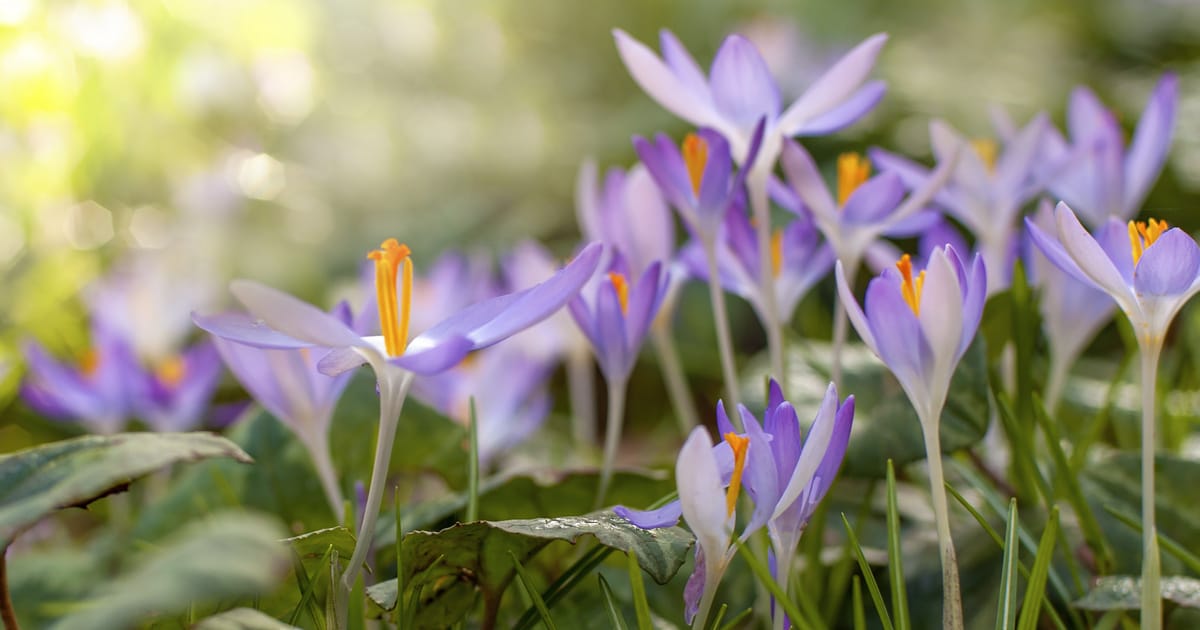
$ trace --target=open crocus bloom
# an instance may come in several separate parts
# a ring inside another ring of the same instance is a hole
[[[826,135],[850,125],[871,110],[883,96],[886,89],[882,81],[865,81],[887,36],[876,34],[863,41],[835,63],[787,108],[783,109],[779,89],[757,48],[741,35],[730,35],[723,42],[706,77],[694,59],[670,31],[660,31],[662,57],[618,28],[613,32],[619,54],[633,78],[643,90],[667,110],[694,125],[714,128],[730,140],[736,160],[743,165],[754,162],[748,156],[755,125],[765,116],[766,122],[762,153],[766,163],[774,164],[784,137]]]
[[[1193,238],[1178,228],[1169,228],[1165,222],[1152,220],[1125,224],[1113,218],[1093,236],[1086,231],[1070,207],[1060,201],[1055,210],[1057,233],[1051,236],[1027,218],[1030,235],[1049,260],[1074,277],[1109,294],[1129,319],[1141,344],[1145,347],[1154,347],[1161,343],[1173,318],[1188,300],[1200,290],[1200,249]]]
[[[22,346],[29,370],[20,388],[22,399],[33,409],[50,418],[80,422],[94,433],[109,434],[119,432],[133,413],[131,401],[131,384],[140,378],[141,370],[134,356],[132,348],[123,336],[105,326],[97,324],[92,328],[92,346],[74,365],[54,359],[39,343],[28,341]]]
[[[591,343],[601,369],[610,384],[626,380],[635,363],[642,344],[663,300],[666,288],[665,277],[658,262],[652,263],[639,277],[631,278],[621,256],[615,253],[611,268],[604,277],[569,302],[569,310],[576,323]]]
[[[570,264],[546,281],[532,288],[474,303],[408,341],[412,278],[412,267],[407,248],[391,238],[370,256],[376,261],[376,288],[382,335],[362,337],[339,319],[280,291],[252,281],[233,281],[231,291],[259,321],[208,318],[205,329],[233,341],[269,348],[325,347],[335,349],[319,362],[321,371],[332,376],[369,362],[377,373],[387,373],[390,367],[421,374],[437,373],[458,363],[469,353],[496,343],[548,317],[570,300],[594,272],[602,247],[596,243],[585,248]]]
[[[1051,165],[1046,181],[1051,192],[1075,209],[1087,225],[1096,228],[1110,217],[1126,220],[1135,216],[1165,162],[1173,133],[1178,97],[1178,76],[1167,72],[1158,82],[1151,94],[1128,147],[1125,146],[1125,136],[1115,114],[1104,106],[1092,91],[1080,86],[1072,92],[1068,108],[1069,142],[1054,128],[1048,130],[1044,152],[1046,161]]]
[[[209,342],[199,342],[181,353],[160,362],[149,370],[144,370],[135,393],[135,413],[148,425],[156,431],[186,431],[198,425],[208,407],[221,375],[221,361],[215,348]]]
[[[864,308],[860,308],[846,280],[841,261],[836,266],[839,295],[846,305],[849,318],[862,339],[895,375],[922,419],[936,423],[945,401],[950,381],[959,361],[974,337],[980,321],[986,294],[986,267],[978,254],[968,268],[951,245],[933,250],[925,270],[915,274],[909,256],[904,254],[894,269],[886,269],[869,283]]]

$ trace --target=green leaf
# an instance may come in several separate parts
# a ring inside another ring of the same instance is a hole
[[[1048,574],[1053,557],[1059,523],[1057,506],[1051,510],[1049,521],[1039,543],[1024,599],[1024,606],[1018,621],[1018,629],[1023,630],[1034,630],[1038,622],[1040,606],[1045,593]]]
[[[284,623],[257,610],[250,608],[239,608],[202,619],[194,626],[194,630],[299,630],[294,626]]]
[[[891,589],[893,611],[897,630],[906,630],[911,627],[901,552],[901,535],[896,490],[896,481],[893,461],[889,460],[887,464],[887,515],[889,570],[889,581]]]
[[[525,592],[537,610],[539,615],[546,630],[557,630],[557,627],[553,620],[545,603],[532,582],[530,577],[513,551],[509,550],[508,555],[512,558],[513,567]]]
[[[1072,604],[1077,608],[1095,611],[1118,610],[1138,610],[1141,605],[1141,578],[1129,576],[1104,576],[1096,579],[1095,583],[1085,596]],[[1200,580],[1193,577],[1163,577],[1161,581],[1163,599],[1193,609],[1200,608]]]
[[[627,554],[628,564],[627,568],[637,621],[639,630],[652,630],[652,625],[649,604],[647,600],[644,584],[636,554]]]
[[[288,560],[287,546],[281,543],[282,528],[275,520],[243,513],[226,513],[191,525],[156,552],[144,558],[128,573],[100,584],[74,614],[64,619],[55,627],[59,630],[96,630],[128,628],[154,616],[185,611],[191,604],[253,596],[268,591],[287,572]]]
[[[996,623],[996,630],[1012,630],[1016,625],[1019,602],[1017,596],[1017,571],[1020,549],[1017,533],[1019,527],[1017,501],[1014,497],[1010,502],[1007,528],[1003,546],[1004,550],[1000,591],[1001,595],[998,604],[998,613]]]
[[[628,630],[628,628],[620,608],[617,603],[614,595],[607,581],[602,574],[597,574],[599,582],[600,589],[605,601],[605,609],[608,614],[610,622],[612,628],[619,630]]]
[[[407,589],[424,588],[417,619],[419,627],[447,627],[469,612],[477,590],[487,597],[494,597],[503,592],[513,577],[514,571],[506,555],[511,551],[523,563],[555,539],[575,542],[582,535],[593,536],[601,545],[636,555],[642,569],[660,584],[666,583],[682,565],[693,542],[692,535],[679,527],[643,530],[608,510],[580,516],[479,522],[460,524],[438,532],[410,532],[402,541],[404,582]],[[381,609],[390,610],[395,606],[397,594],[393,579],[391,587],[379,585],[368,590],[368,595]]]
[[[883,478],[886,473],[886,461],[892,459],[897,467],[924,459],[926,455],[920,422],[908,399],[886,366],[862,344],[850,344],[844,347],[842,392],[856,395],[855,434],[847,449],[842,474],[856,477]],[[979,442],[986,432],[991,410],[984,340],[979,336],[965,354],[951,382],[947,402],[941,418],[941,444],[943,453],[951,453]],[[789,358],[789,380],[785,388],[793,405],[798,409],[817,409],[829,379],[828,350],[814,354],[794,355]],[[746,396],[747,400],[762,403],[763,393],[754,387]],[[801,414],[801,422],[807,425],[812,419]]]
[[[885,630],[893,630],[892,621],[870,566],[863,552],[853,528],[843,512],[842,519],[848,535],[848,544],[852,549],[858,562],[862,576],[867,584],[868,590],[876,608],[878,615]]]
[[[252,461],[248,455],[227,439],[207,433],[162,434],[156,433],[125,433],[109,436],[85,436],[0,456],[0,547],[8,546],[20,531],[56,510],[68,507],[82,507],[106,495],[121,491],[136,479],[171,464],[221,457],[247,463]]]

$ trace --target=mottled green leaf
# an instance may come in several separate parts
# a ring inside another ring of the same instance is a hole
[[[1139,577],[1125,576],[1106,576],[1098,578],[1085,596],[1074,603],[1075,607],[1086,610],[1138,610],[1141,605],[1141,581]],[[1163,599],[1188,608],[1200,608],[1200,581],[1194,578],[1178,577],[1163,577],[1161,582]]]
[[[194,630],[298,630],[295,626],[289,625],[259,611],[251,608],[237,608],[202,620],[194,626]]]

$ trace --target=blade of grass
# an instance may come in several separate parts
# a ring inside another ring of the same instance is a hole
[[[302,611],[306,609],[316,626],[324,629],[324,620],[321,615],[320,607],[316,603],[314,599],[314,593],[317,579],[310,579],[298,554],[293,551],[296,575],[298,584],[301,590],[301,599],[292,613],[288,621],[289,625],[296,625]],[[330,561],[334,546],[330,543],[318,563],[318,567],[327,566]]]
[[[908,630],[911,626],[901,554],[901,539],[894,464],[890,458],[887,462],[886,482],[887,486],[887,517],[889,566],[889,581],[891,589],[892,608],[896,630]]]
[[[995,630],[1014,630],[1017,619],[1018,608],[1017,589],[1018,583],[1017,570],[1020,548],[1017,538],[1018,521],[1017,498],[1010,499],[1008,521],[1005,539],[1003,545],[1004,551],[1000,591],[1001,597],[998,603],[998,611]]]
[[[626,623],[609,585],[607,581],[602,574],[597,574],[598,579],[601,592],[605,601],[606,609],[610,619],[611,627],[618,630],[628,630]]]
[[[468,501],[466,511],[466,522],[475,522],[478,517],[479,473],[478,440],[478,431],[475,399],[472,395],[469,399],[469,422],[468,426],[469,444],[468,473]]]
[[[650,614],[650,610],[645,591],[644,582],[636,554],[627,552],[627,568],[637,622],[639,630],[652,630],[653,626]]]
[[[855,630],[866,630],[865,607],[862,594],[861,580],[858,575],[854,575],[852,579],[852,597],[854,626]]]
[[[748,545],[735,537],[734,542],[737,547],[738,551],[758,580],[771,594],[775,598],[776,604],[780,606],[795,625],[803,630],[813,630],[808,619],[804,616],[791,599],[787,597],[772,576],[768,567],[758,558],[753,554]]]
[[[1157,536],[1162,549],[1178,558],[1190,570],[1196,573],[1200,573],[1200,558],[1176,541],[1160,531]],[[1122,523],[1140,534],[1142,529],[1140,520],[1124,512],[1113,506],[1105,505],[1104,510]]]
[[[728,604],[723,603],[718,610],[712,622],[708,625],[712,630],[716,630],[721,627],[721,623],[728,609]]]
[[[829,573],[829,582],[831,586],[828,599],[823,600],[825,613],[823,621],[826,626],[837,625],[837,614],[841,609],[845,597],[851,586],[851,580],[856,563],[849,545],[843,545],[842,554]],[[867,486],[866,491],[862,493],[862,498],[854,522],[856,528],[860,528],[870,514],[872,501],[879,480],[872,479]]]
[[[721,626],[720,630],[735,630],[745,620],[749,618],[753,611],[753,608],[746,608],[723,626]]]
[[[405,586],[404,581],[402,546],[403,531],[402,524],[402,513],[400,499],[400,490],[398,486],[394,489],[395,524],[395,550],[397,570],[397,598],[394,613],[394,620],[399,621],[407,618],[405,611],[406,606],[403,595]]]
[[[1024,603],[1018,622],[1018,630],[1035,630],[1039,616],[1039,610],[1045,594],[1045,588],[1050,566],[1053,558],[1059,522],[1057,506],[1051,510],[1050,517],[1038,547],[1028,584],[1025,592]]]
[[[848,542],[854,552],[864,579],[882,624],[885,630],[895,630],[892,621],[870,567],[863,553],[853,528],[850,524],[844,513],[841,514],[842,519],[848,535]]]
[[[519,580],[526,593],[536,608],[543,624],[547,630],[558,630],[550,615],[548,609],[538,590],[534,588],[530,577],[514,552],[510,550],[508,552],[511,558]]]

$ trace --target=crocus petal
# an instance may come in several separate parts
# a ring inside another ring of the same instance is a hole
[[[1167,73],[1161,78],[1151,95],[1133,136],[1125,162],[1126,180],[1124,190],[1123,207],[1127,216],[1135,216],[1153,181],[1158,177],[1168,152],[1173,132],[1178,98],[1178,77],[1172,73]]]
[[[723,400],[718,400],[716,413],[717,415],[716,422],[717,424],[718,434],[723,436],[728,433],[738,433],[728,417]]]
[[[1060,202],[1056,208],[1056,221],[1058,228],[1059,240],[1066,251],[1075,261],[1081,271],[1097,285],[1123,304],[1129,304],[1132,298],[1129,287],[1119,270],[1114,266],[1113,262],[1092,236],[1086,231],[1069,207]]]
[[[960,152],[950,152],[945,159],[940,160],[937,166],[933,171],[905,200],[890,216],[888,224],[893,225],[905,219],[924,208],[945,185],[953,173]]]
[[[575,207],[579,224],[585,238],[592,241],[602,239],[601,223],[598,200],[598,169],[595,161],[589,158],[584,161],[577,176],[575,192]]]
[[[229,312],[205,316],[196,314],[192,315],[193,322],[200,328],[216,336],[235,342],[261,348],[292,349],[314,346],[312,343],[296,339],[271,328],[263,320],[254,318],[242,313]]]
[[[809,87],[804,94],[783,112],[776,125],[785,135],[793,135],[806,123],[829,111],[845,101],[863,82],[874,66],[879,52],[887,39],[887,35],[882,33],[871,36],[840,59]]]
[[[821,462],[832,437],[838,403],[836,388],[830,383],[813,424],[805,441],[799,458],[773,512],[772,517],[776,518],[789,509],[809,484]]]
[[[963,318],[962,308],[964,297],[957,271],[948,257],[944,248],[934,250],[926,270],[926,276],[920,300],[920,326],[932,349],[935,363],[934,369],[948,382],[953,370],[962,336]]]
[[[676,479],[682,515],[696,537],[698,544],[708,557],[719,559],[723,557],[729,543],[728,519],[722,481],[712,452],[713,446],[706,429],[702,427],[695,427],[679,452],[676,465]]]
[[[663,59],[670,68],[677,79],[687,87],[693,97],[702,100],[709,105],[711,101],[707,78],[700,67],[676,36],[670,31],[663,28],[660,32],[660,43]]]
[[[868,323],[867,319],[847,283],[842,261],[838,260],[835,265],[835,274],[837,282],[839,298],[843,302],[849,319],[863,341],[875,354],[879,354],[874,336]]]
[[[691,624],[698,612],[700,602],[705,591],[707,579],[707,571],[704,550],[698,546],[696,550],[693,571],[686,582],[684,591],[685,615],[685,622]]]
[[[628,308],[625,318],[627,323],[626,332],[631,349],[635,354],[645,337],[650,324],[659,310],[663,293],[661,283],[663,277],[661,271],[661,263],[655,262],[646,269],[630,292],[628,303]]]
[[[743,482],[754,503],[754,510],[741,536],[742,541],[766,524],[774,511],[780,492],[777,464],[774,459],[772,447],[772,438],[765,433],[756,419],[742,406],[743,416],[750,416],[743,421],[750,441]],[[790,409],[791,405],[785,402],[783,406]]]
[[[697,203],[701,215],[699,219],[702,225],[697,227],[702,231],[715,228],[723,217],[727,208],[730,194],[729,179],[733,169],[733,164],[728,141],[720,134],[713,129],[705,128],[696,132],[708,146],[708,156],[703,173]]]
[[[972,262],[971,268],[967,274],[968,280],[966,284],[962,312],[962,338],[955,359],[956,363],[961,358],[973,340],[980,324],[987,297],[987,269],[983,258],[980,254],[976,254]]]
[[[1028,234],[1033,242],[1052,264],[1085,285],[1101,290],[1103,289],[1087,274],[1082,270],[1056,237],[1047,233],[1033,221],[1033,217],[1026,217],[1025,221]]]
[[[889,268],[869,283],[865,300],[866,317],[877,345],[877,354],[889,367],[911,397],[918,395],[925,390],[916,388],[929,384],[929,373],[933,366],[933,352],[919,321],[901,294],[898,277],[894,269]]]
[[[646,46],[619,29],[614,29],[613,35],[621,58],[633,78],[644,91],[667,110],[683,119],[696,125],[708,124],[712,122],[713,112],[705,106],[703,100],[695,98],[687,83],[676,76],[670,67],[666,64]]]
[[[763,116],[773,119],[777,117],[781,107],[779,90],[757,48],[745,38],[735,34],[727,37],[719,49],[713,61],[710,78],[710,89],[715,105],[720,113],[739,127],[746,128]]]
[[[1030,167],[1038,158],[1043,135],[1050,122],[1045,114],[1038,114],[1021,131],[1018,135],[1005,145],[1005,149],[999,157],[995,167],[996,190],[1009,191],[1017,191],[1030,175]]]
[[[811,155],[797,142],[789,140],[785,141],[781,159],[788,182],[807,206],[825,222],[835,222],[837,218],[837,205],[826,185]]]
[[[629,234],[629,248],[637,250],[624,253],[633,260],[634,272],[640,274],[654,261],[670,261],[675,255],[675,229],[674,218],[653,178],[644,166],[639,164],[628,170],[624,192],[624,213],[621,217],[625,229]]]
[[[1069,97],[1068,112],[1068,130],[1071,137],[1077,141],[1088,138],[1092,138],[1101,133],[1112,118],[1112,114],[1092,91],[1085,87],[1081,86],[1075,88]]]
[[[886,84],[882,81],[870,81],[863,86],[840,105],[829,111],[801,124],[795,128],[791,135],[796,136],[820,136],[832,134],[845,128],[857,121],[875,108],[885,95],[887,90]]]
[[[1134,271],[1134,288],[1138,295],[1159,296],[1172,296],[1184,294],[1197,280],[1197,273],[1200,269],[1200,248],[1191,237],[1178,228],[1171,228],[1145,250]]]
[[[844,458],[851,432],[855,407],[854,396],[847,397],[836,413],[832,435],[821,462],[804,496],[806,504],[803,508],[804,519],[807,520],[817,505],[821,501],[833,484]]]
[[[329,347],[347,347],[361,345],[361,337],[336,318],[321,310],[286,293],[259,283],[247,280],[234,280],[229,289],[247,308],[255,316],[263,320],[266,324],[288,336],[317,345]]]
[[[642,529],[654,529],[674,526],[679,520],[682,514],[680,501],[676,500],[670,502],[658,509],[645,511],[632,509],[619,505],[613,508],[615,513]]]
[[[625,378],[631,370],[636,357],[629,347],[629,340],[625,318],[614,286],[607,282],[598,287],[596,300],[595,323],[599,343],[595,349],[606,378],[612,380]]]
[[[450,368],[458,364],[472,351],[479,348],[470,338],[456,336],[442,339],[436,346],[415,352],[406,352],[401,356],[389,359],[389,363],[419,374],[434,374]]]
[[[887,172],[870,179],[852,193],[842,211],[843,221],[859,223],[873,223],[880,220],[897,207],[905,191],[903,183],[896,173]]]

